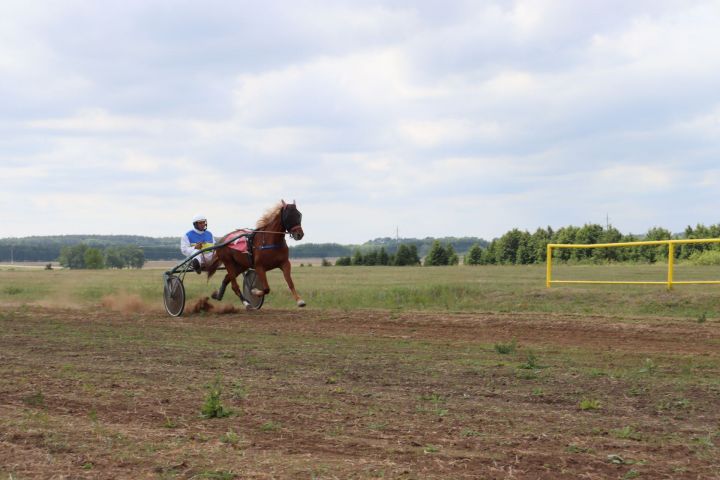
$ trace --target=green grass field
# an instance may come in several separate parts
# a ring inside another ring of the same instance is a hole
[[[535,312],[597,314],[627,317],[650,315],[666,317],[720,318],[720,285],[677,285],[671,292],[661,285],[561,285],[545,288],[545,266],[421,267],[305,267],[293,269],[293,276],[298,290],[311,308],[351,310],[358,309],[376,309],[463,312]],[[84,271],[16,269],[0,271],[0,303],[37,303],[51,305],[79,305],[100,304],[105,296],[121,294],[137,296],[150,308],[162,308],[162,270]],[[564,266],[554,267],[554,280],[607,280],[662,281],[666,278],[666,266],[655,265]],[[188,274],[184,279],[188,301],[210,294],[219,284],[222,271],[208,282],[205,275]],[[280,272],[274,271],[268,275],[272,291],[265,305],[281,308],[293,307],[294,303]],[[720,280],[720,268],[681,265],[676,268],[675,280]],[[230,291],[226,296],[226,302],[238,304],[237,300]]]

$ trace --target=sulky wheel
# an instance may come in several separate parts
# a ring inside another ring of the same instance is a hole
[[[185,290],[182,281],[177,276],[170,276],[166,278],[164,288],[164,302],[165,308],[168,314],[174,317],[182,316],[185,304]]]
[[[264,288],[255,270],[250,269],[244,273],[243,288],[243,296],[249,303],[251,308],[256,310],[261,308],[264,302],[264,296],[257,296],[252,293],[252,289],[256,288],[260,290]]]

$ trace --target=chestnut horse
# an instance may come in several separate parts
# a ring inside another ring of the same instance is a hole
[[[288,246],[285,240],[285,235],[289,234],[295,240],[302,240],[304,233],[301,225],[302,215],[294,203],[289,204],[282,201],[274,207],[268,210],[262,218],[257,221],[256,230],[250,232],[248,239],[248,253],[241,252],[226,245],[215,250],[212,258],[207,268],[209,279],[222,263],[225,267],[227,272],[219,289],[212,294],[212,299],[221,300],[229,283],[247,308],[249,304],[243,296],[236,280],[237,276],[249,268],[254,268],[264,289],[252,288],[252,294],[258,296],[267,295],[270,291],[266,272],[279,267],[282,271],[289,288],[293,295],[298,306],[304,307],[305,303],[296,291],[291,275],[291,267]],[[223,243],[232,237],[236,232],[225,236],[219,243]]]

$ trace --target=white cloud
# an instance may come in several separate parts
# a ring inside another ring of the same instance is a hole
[[[253,5],[147,2],[24,2],[8,0],[0,17],[0,157],[1,207],[21,230],[12,234],[95,232],[177,234],[194,210],[205,210],[219,231],[252,225],[265,208],[282,198],[299,200],[313,241],[359,241],[392,234],[396,228],[414,235],[477,235],[491,238],[507,229],[597,221],[608,213],[630,231],[641,232],[651,224],[717,223],[711,202],[718,185],[720,41],[720,7],[715,1],[513,0],[490,2],[406,2],[359,4],[352,2],[269,2]]]

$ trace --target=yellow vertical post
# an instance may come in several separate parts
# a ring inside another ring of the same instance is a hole
[[[552,267],[552,248],[549,243],[547,247],[546,268],[546,287],[549,288],[551,287]]]
[[[668,270],[667,289],[670,290],[672,289],[673,281],[674,259],[674,255],[675,245],[673,242],[669,242],[668,245],[669,249],[668,250]]]

